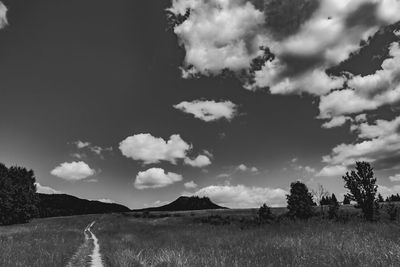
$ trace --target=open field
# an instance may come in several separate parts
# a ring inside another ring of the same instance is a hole
[[[284,218],[278,222],[260,225],[251,220],[258,210],[236,210],[142,213],[132,213],[67,217],[35,220],[28,224],[0,228],[0,266],[65,266],[84,241],[83,231],[90,222],[96,221],[92,228],[99,241],[101,257],[105,266],[321,266],[400,266],[400,225],[396,222],[391,222],[385,219],[377,223],[369,223],[355,217],[357,211],[350,206],[341,208],[348,214],[353,214],[348,221],[331,221],[315,217],[308,221],[294,221]],[[274,209],[274,214],[282,214],[286,209]]]

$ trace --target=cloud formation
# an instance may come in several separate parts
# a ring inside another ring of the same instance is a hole
[[[266,187],[267,188],[259,187],[250,187],[243,185],[227,185],[213,185],[202,188],[195,192],[194,195],[201,196],[205,196],[209,197],[212,201],[220,205],[232,208],[254,208],[258,207],[264,203],[266,203],[270,206],[274,207],[285,206],[286,202],[286,196],[287,192],[285,190],[278,188],[275,189]]]
[[[145,171],[139,172],[136,177],[134,184],[134,186],[138,189],[143,190],[141,189],[156,188],[161,188],[183,180],[182,176],[178,174],[170,172],[166,173],[162,168],[152,168]]]
[[[177,134],[173,135],[167,140],[160,138],[155,137],[148,133],[145,134],[139,134],[128,137],[119,144],[119,148],[122,153],[125,157],[130,158],[141,161],[145,164],[159,163],[161,161],[168,161],[175,164],[178,159],[185,159],[187,152],[191,149],[191,145],[187,143]]]
[[[173,107],[186,113],[191,114],[196,118],[208,122],[214,121],[222,119],[231,120],[236,116],[237,112],[237,106],[230,101],[223,101],[217,102],[213,100],[194,100],[196,101],[189,102],[185,101],[178,104]]]
[[[193,181],[188,182],[184,183],[184,187],[187,189],[193,189],[198,187],[198,185]]]
[[[46,194],[62,194],[62,192],[54,189],[48,186],[44,186],[37,182],[34,184],[36,185],[37,193]]]
[[[70,163],[66,162],[65,162],[54,168],[51,172],[51,174],[60,178],[71,181],[75,181],[82,180],[95,174],[95,170],[91,169],[88,164],[82,161],[76,162],[75,161]]]
[[[7,14],[8,10],[6,6],[1,2],[0,3],[0,29],[1,29],[8,25]]]
[[[191,159],[187,157],[187,158],[184,159],[184,163],[193,167],[196,167],[201,168],[207,166],[211,164],[211,161],[209,157],[205,155],[200,155],[195,158],[196,159]]]

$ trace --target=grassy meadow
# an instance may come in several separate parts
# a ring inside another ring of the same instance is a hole
[[[253,219],[257,213],[257,209],[179,212],[130,213],[118,214],[78,216],[34,220],[28,224],[0,227],[0,266],[65,266],[84,240],[83,230],[91,221],[96,220],[93,231],[99,240],[101,254],[105,266],[234,266],[391,266],[400,266],[400,226],[398,222],[389,221],[383,214],[380,222],[367,222],[358,217],[358,211],[351,206],[341,207],[343,220],[336,221],[315,217],[307,221],[293,221],[283,216],[278,221],[262,224]],[[286,209],[272,209],[276,215],[283,214]]]
[[[0,226],[0,266],[8,267],[17,266],[25,267],[29,266],[44,267],[66,266],[68,262],[79,246],[83,243],[84,239],[83,231],[87,225],[97,217],[96,215],[89,215],[85,216],[76,216],[41,219],[36,219],[29,223],[9,226]]]

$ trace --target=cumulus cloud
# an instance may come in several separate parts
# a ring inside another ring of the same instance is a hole
[[[62,192],[54,189],[48,186],[44,186],[37,182],[34,184],[36,185],[37,193],[46,194],[62,194]]]
[[[143,171],[138,173],[135,180],[134,185],[137,189],[160,188],[165,187],[172,184],[183,180],[182,176],[178,174],[170,172],[166,173],[162,168],[152,168],[145,171]]]
[[[342,165],[332,165],[330,166],[326,166],[321,169],[316,175],[316,176],[321,177],[335,177],[339,176],[340,177],[344,175],[347,171],[347,167]]]
[[[184,163],[193,167],[199,167],[199,168],[207,166],[211,164],[211,160],[207,156],[203,155],[200,155],[195,158],[196,159],[191,159],[187,157],[187,158],[184,159]]]
[[[183,69],[183,77],[192,77],[198,74],[207,75],[220,73],[224,69],[229,69],[234,71],[238,71],[249,68],[253,58],[257,57],[259,52],[259,47],[262,43],[263,36],[259,34],[264,22],[264,16],[263,12],[257,9],[251,2],[234,0],[230,1],[224,0],[174,0],[169,11],[176,15],[183,15],[190,9],[190,14],[184,22],[175,26],[174,31],[178,37],[181,44],[186,49],[186,54]]]
[[[104,148],[96,145],[92,145],[91,143],[86,141],[82,141],[78,140],[78,141],[73,142],[77,149],[82,150],[87,149],[85,150],[90,151],[95,154],[101,157],[103,157],[103,152],[110,151],[114,150],[113,149],[112,147],[108,147]],[[80,159],[86,156],[86,154],[82,153],[73,153],[72,155],[77,158]]]
[[[333,118],[329,121],[324,123],[322,126],[324,128],[328,129],[338,127],[343,125],[347,122],[345,121],[351,120],[351,118],[346,116],[338,116]]]
[[[119,148],[123,155],[126,157],[142,161],[146,164],[158,163],[161,161],[168,161],[176,165],[176,160],[185,158],[187,153],[191,149],[191,145],[187,143],[177,134],[171,136],[167,141],[162,138],[155,137],[150,134],[146,133],[147,134],[139,134],[128,137],[119,144]]]
[[[187,189],[193,189],[198,187],[198,185],[193,181],[188,182],[184,183],[184,187]]]
[[[71,181],[75,181],[82,180],[95,174],[95,170],[91,169],[88,164],[82,161],[76,162],[75,161],[70,163],[66,162],[65,162],[54,168],[51,172],[51,174],[60,178]]]
[[[7,14],[8,10],[6,6],[1,2],[0,3],[0,29],[3,28],[8,25]]]
[[[206,187],[200,189],[194,193],[194,195],[203,196],[207,196],[214,202],[220,205],[225,206],[232,208],[253,208],[258,207],[264,203],[266,203],[270,206],[275,207],[281,206],[285,206],[286,202],[286,196],[287,192],[285,190],[278,188],[249,187],[244,185],[227,185],[213,185]]]
[[[234,118],[237,113],[237,106],[230,101],[225,101],[217,102],[213,100],[206,100],[208,101],[200,100],[194,100],[196,101],[189,102],[185,101],[173,106],[177,109],[189,114],[192,114],[194,117],[207,122],[214,121],[222,119],[230,120]]]
[[[365,161],[374,162],[377,168],[387,168],[400,167],[399,163],[400,155],[400,135],[399,131],[400,123],[400,116],[390,121],[382,120],[377,120],[374,124],[364,123],[354,126],[354,131],[358,132],[359,141],[351,144],[341,144],[333,148],[331,154],[323,157],[323,161],[331,165],[343,164],[343,165],[348,166],[352,164],[356,161]]]

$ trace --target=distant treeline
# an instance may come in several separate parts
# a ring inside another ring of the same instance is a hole
[[[126,212],[131,210],[126,207],[118,204],[109,203],[105,203],[98,201],[91,201],[77,198],[69,195],[61,194],[48,195],[36,193],[36,188],[35,184],[36,180],[33,171],[22,167],[12,167],[8,168],[3,164],[0,163],[0,225],[5,225],[28,222],[31,218],[50,217],[89,214],[119,212]]]

